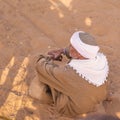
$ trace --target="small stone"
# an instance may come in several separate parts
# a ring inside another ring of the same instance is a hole
[[[21,46],[23,43],[24,42],[20,42]]]
[[[52,46],[48,46],[48,49],[52,48],[50,47]]]
[[[7,38],[8,39],[11,37],[8,35]]]

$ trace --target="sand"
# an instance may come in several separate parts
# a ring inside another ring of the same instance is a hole
[[[104,103],[104,107],[102,106],[98,106],[97,113],[105,113],[118,116],[120,119],[120,80],[119,76],[120,72],[120,51],[119,53],[120,45],[120,0],[63,0],[4,0],[0,0],[0,116],[3,116],[12,120],[47,120],[46,112],[49,115],[47,112],[39,102],[29,97],[27,92],[29,85],[31,81],[35,75],[35,71],[34,67],[36,58],[39,54],[44,53],[50,50],[67,46],[69,43],[69,39],[73,32],[78,30],[82,30],[91,33],[96,39],[101,49],[106,55],[109,61],[110,71],[108,79],[110,84],[110,92],[113,100],[108,102]],[[57,120],[73,120],[73,119],[62,117],[57,118]],[[47,110],[49,108],[46,106]],[[3,120],[4,118],[0,117]]]

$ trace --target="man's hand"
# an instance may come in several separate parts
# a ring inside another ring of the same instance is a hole
[[[57,50],[53,50],[49,52],[48,51],[48,55],[50,55],[53,60],[57,60],[62,61],[62,54],[64,53],[64,49],[61,49]]]

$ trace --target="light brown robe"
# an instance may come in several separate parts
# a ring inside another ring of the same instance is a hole
[[[107,84],[102,85],[99,87],[97,87],[89,83],[78,75],[71,67],[62,62],[51,61],[47,60],[44,58],[43,58],[39,60],[36,65],[36,69],[38,76],[37,83],[38,81],[38,92],[40,92],[36,94],[39,94],[37,98],[43,102],[44,103],[54,104],[56,111],[62,115],[64,115],[70,117],[74,117],[74,116],[93,111],[96,105],[106,99],[107,93]],[[32,88],[32,86],[30,86],[31,94],[31,96],[35,96],[35,92],[33,92],[36,88]]]

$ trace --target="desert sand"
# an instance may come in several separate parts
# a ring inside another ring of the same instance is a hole
[[[39,54],[43,53],[43,54],[50,50],[67,46],[69,44],[69,40],[73,32],[80,30],[88,32],[96,38],[97,42],[108,59],[110,68],[109,75],[108,79],[110,84],[109,89],[112,97],[112,101],[108,101],[101,106],[98,106],[96,113],[105,113],[117,116],[120,118],[120,80],[119,76],[120,72],[120,12],[120,0],[63,0],[0,0],[0,116],[1,120],[48,120],[46,114],[49,115],[46,110],[38,101],[33,99],[28,96],[28,88],[31,81],[35,75],[35,69],[34,67],[36,58]],[[73,120],[72,118],[60,117],[55,120]],[[83,116],[84,117],[88,116],[85,113]]]

